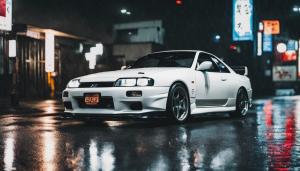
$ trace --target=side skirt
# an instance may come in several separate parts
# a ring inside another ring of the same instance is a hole
[[[206,107],[196,108],[192,108],[192,105],[191,107],[191,115],[200,114],[208,113],[217,112],[228,112],[235,111],[236,109],[235,105],[234,107]]]

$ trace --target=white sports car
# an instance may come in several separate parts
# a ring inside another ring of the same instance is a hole
[[[63,100],[65,107],[65,112],[70,113],[74,116],[103,117],[121,117],[125,116],[141,118],[145,118],[153,116],[163,113],[179,122],[183,122],[193,115],[214,112],[229,112],[233,115],[238,116],[245,116],[252,101],[252,90],[249,78],[247,76],[247,68],[245,67],[243,74],[239,74],[214,55],[203,51],[191,50],[181,50],[179,51],[167,51],[150,54],[139,59],[131,66],[123,70],[97,73],[73,79],[68,83],[67,87],[63,92]]]

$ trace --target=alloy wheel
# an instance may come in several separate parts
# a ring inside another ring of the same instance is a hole
[[[176,87],[176,88],[173,93],[172,98],[172,113],[173,113],[175,118],[179,121],[181,121],[185,120],[189,113],[188,98],[187,94],[184,88],[180,87]]]
[[[243,90],[240,94],[239,92],[239,95],[238,100],[239,98],[237,105],[238,110],[242,116],[245,116],[249,108],[249,101],[247,96]]]

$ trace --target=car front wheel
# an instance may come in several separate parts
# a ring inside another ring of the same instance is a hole
[[[179,83],[175,83],[171,88],[169,93],[167,107],[167,111],[176,122],[182,123],[187,120],[190,114],[190,105],[188,93],[184,86],[183,85]]]

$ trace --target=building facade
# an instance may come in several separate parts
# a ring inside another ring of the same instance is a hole
[[[117,56],[122,60],[124,64],[129,64],[133,62],[138,58],[155,51],[163,50],[164,41],[165,29],[164,29],[162,20],[151,20],[149,21],[144,21],[125,23],[115,24],[113,27],[113,35],[114,41],[112,53],[113,56]]]
[[[40,28],[26,25],[12,34],[0,37],[0,83],[1,87],[0,94],[0,98],[9,98],[14,88],[16,88],[18,97],[21,98],[47,98],[60,97],[62,91],[70,79],[87,74],[91,73],[88,62],[85,60],[84,52],[95,44],[95,42],[79,37],[54,30]],[[50,31],[54,36],[53,60],[54,70],[50,72],[46,71],[47,62],[46,55],[46,43],[45,34]],[[16,57],[9,57],[9,40],[13,40],[12,39],[16,41]],[[16,84],[16,87],[14,87],[14,80]]]

